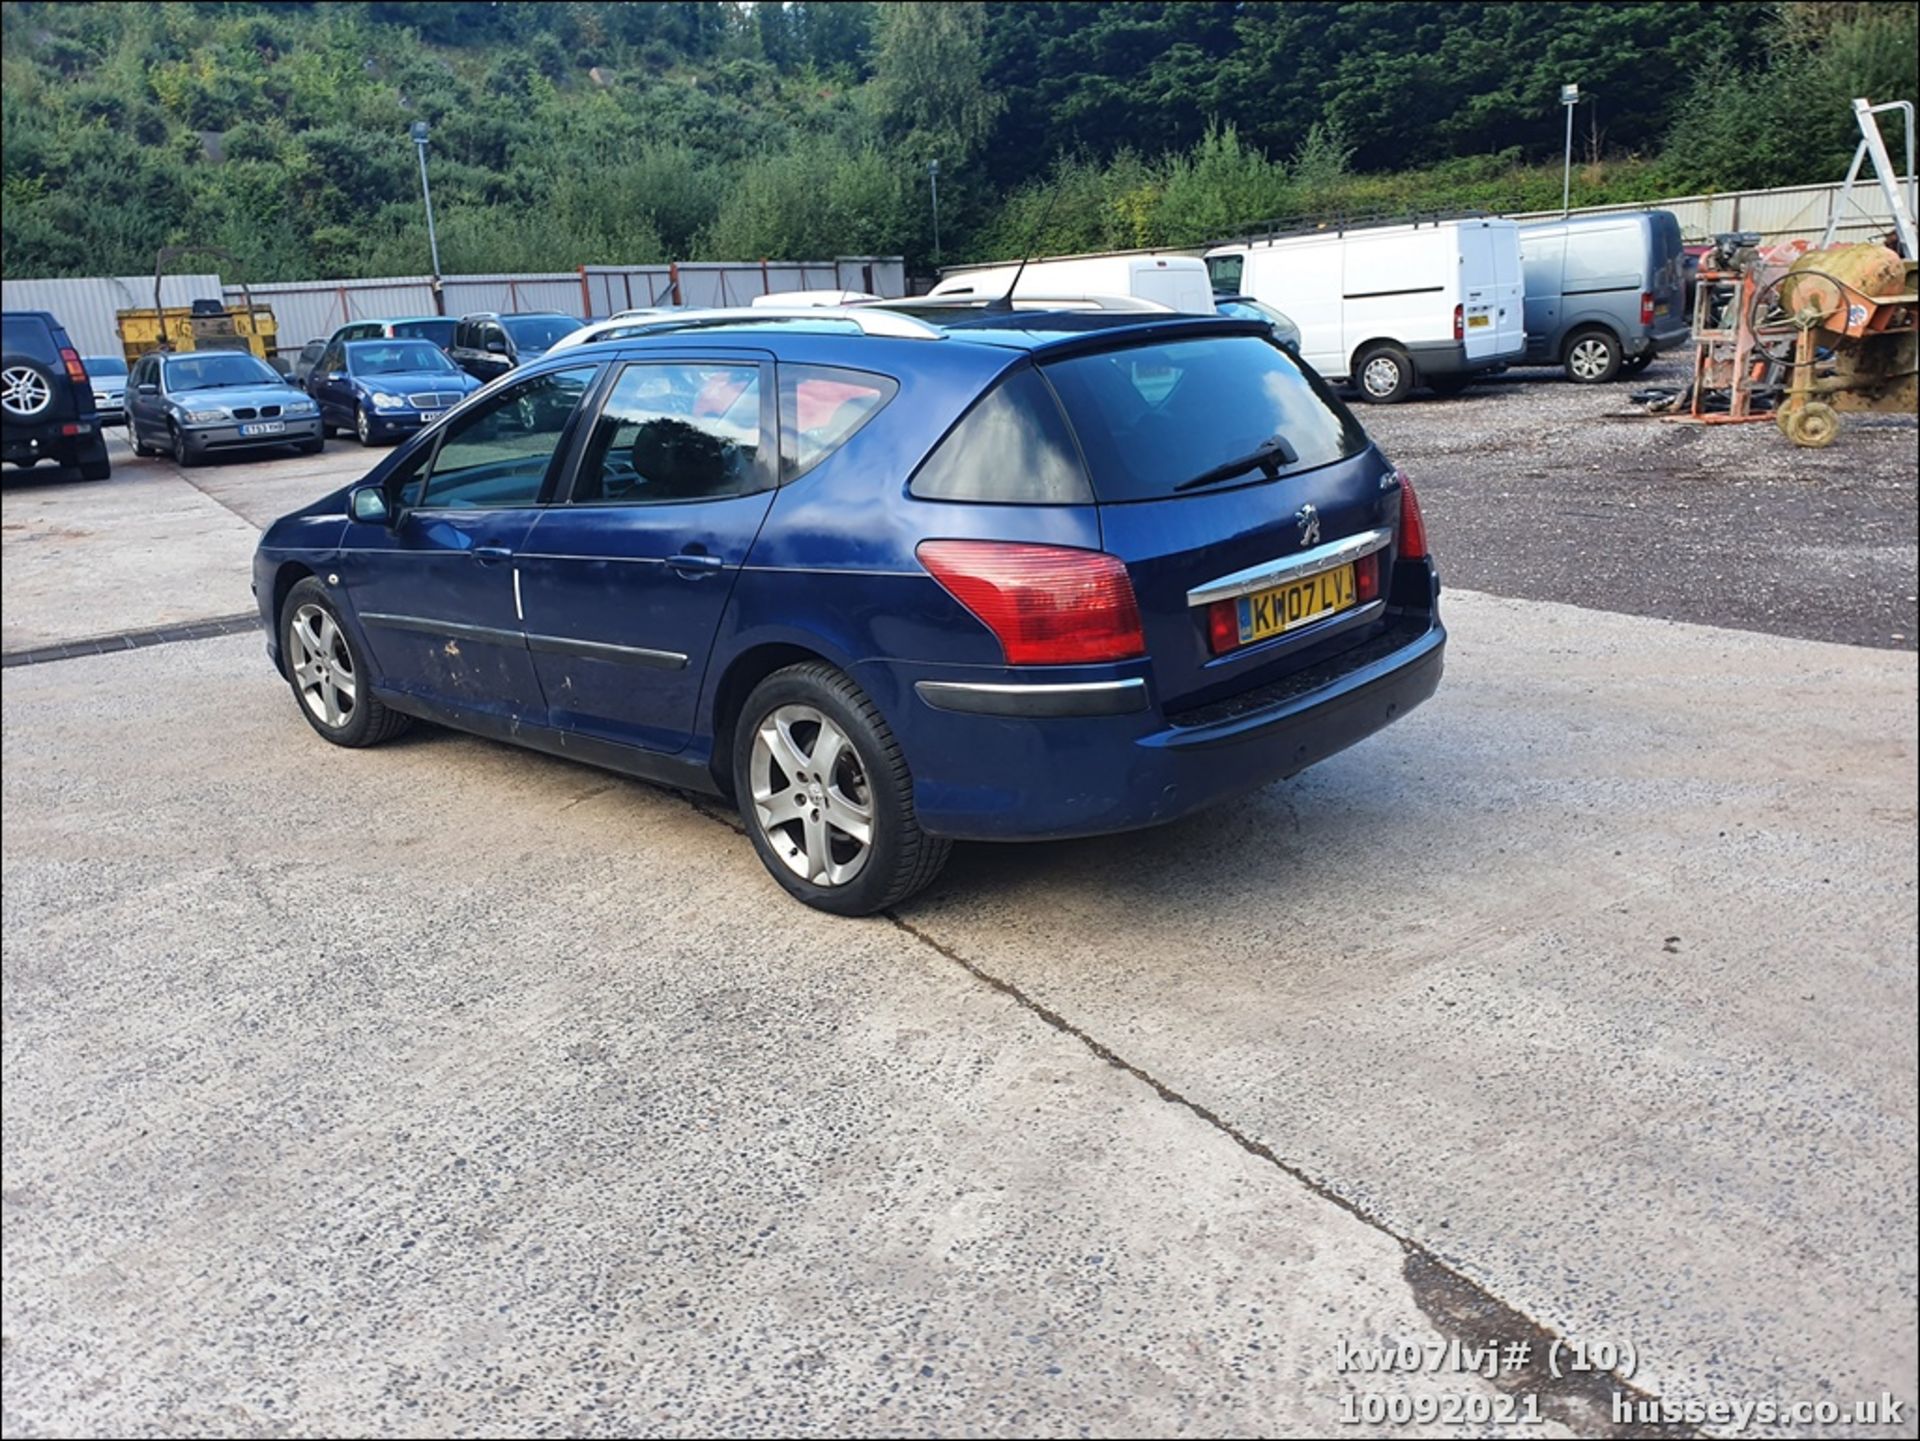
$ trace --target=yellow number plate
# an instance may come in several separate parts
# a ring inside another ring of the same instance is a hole
[[[1491,325],[1491,317],[1485,314],[1475,314],[1468,317],[1468,328],[1483,328]]]
[[[1237,599],[1240,643],[1246,644],[1280,634],[1351,607],[1355,601],[1354,565],[1349,564]]]

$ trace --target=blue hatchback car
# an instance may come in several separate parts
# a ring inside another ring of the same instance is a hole
[[[830,311],[810,320],[720,325],[567,350],[503,377],[385,458],[360,483],[275,522],[259,543],[254,582],[273,657],[309,724],[335,745],[375,744],[419,717],[734,801],[769,872],[800,901],[846,915],[891,907],[932,879],[953,841],[1076,837],[1154,825],[1290,775],[1372,733],[1433,694],[1443,670],[1437,582],[1413,490],[1320,379],[1280,348],[1264,320],[967,309],[940,313]]]
[[[367,447],[420,430],[479,388],[481,383],[457,366],[438,345],[417,337],[334,342],[309,374],[306,387],[319,408],[322,425],[329,436],[337,429],[351,430]]]

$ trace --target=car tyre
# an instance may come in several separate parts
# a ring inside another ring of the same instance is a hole
[[[108,480],[111,475],[111,461],[105,458],[95,461],[83,462],[77,467],[82,480],[91,482]]]
[[[325,437],[315,437],[297,442],[297,448],[300,453],[309,455],[322,453],[325,446]]]
[[[896,905],[929,885],[946,861],[951,843],[921,830],[914,810],[912,777],[899,744],[875,705],[848,677],[825,663],[813,662],[782,669],[757,685],[742,709],[734,733],[732,772],[737,802],[746,830],[769,873],[795,898],[812,907],[842,916],[866,916]]]
[[[1403,402],[1413,389],[1414,373],[1411,359],[1405,351],[1394,345],[1375,345],[1363,350],[1356,359],[1353,373],[1356,386],[1362,399],[1372,404],[1391,404]]]
[[[1463,393],[1472,383],[1476,377],[1471,374],[1454,373],[1428,377],[1425,382],[1433,392],[1441,396],[1451,397]]]
[[[1631,376],[1638,375],[1649,367],[1655,358],[1655,352],[1649,350],[1637,356],[1629,357],[1622,360],[1619,373],[1623,376]]]
[[[161,451],[147,443],[143,438],[138,428],[129,421],[129,430],[131,446],[134,456],[142,458],[150,458],[160,455]]]
[[[1569,338],[1563,358],[1563,368],[1568,379],[1578,384],[1600,384],[1612,382],[1620,373],[1622,358],[1621,344],[1610,332],[1600,329],[1589,329],[1577,332]]]
[[[311,575],[293,585],[279,614],[282,667],[302,716],[325,741],[347,748],[362,748],[390,740],[410,727],[413,718],[388,708],[372,694],[370,667],[344,625],[325,586]]]
[[[376,442],[372,432],[371,420],[365,408],[363,404],[356,407],[356,417],[355,432],[360,445],[371,448]]]
[[[192,468],[201,465],[204,460],[204,454],[194,450],[188,441],[185,432],[176,424],[170,423],[169,428],[171,456],[175,464],[183,468]]]

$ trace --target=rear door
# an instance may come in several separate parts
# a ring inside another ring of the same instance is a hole
[[[1680,342],[1691,329],[1685,303],[1685,279],[1683,238],[1678,220],[1671,212],[1656,210],[1646,216],[1648,285],[1653,297],[1652,326],[1656,340],[1662,347]]]
[[[532,662],[548,701],[551,725],[664,752],[680,751],[689,741],[712,641],[736,579],[769,508],[778,471],[773,363],[765,352],[736,352],[647,356],[617,368],[586,434],[569,496],[543,514],[516,563]]]
[[[1463,332],[1466,358],[1470,361],[1493,361],[1500,353],[1498,308],[1500,295],[1494,234],[1485,224],[1474,222],[1462,222],[1453,230],[1458,240],[1458,303],[1462,308]]]
[[[1378,628],[1398,496],[1387,467],[1351,415],[1319,378],[1302,369],[1264,333],[1166,339],[1041,363],[1081,442],[1099,509],[1102,546],[1126,562],[1142,614],[1157,697],[1163,708],[1179,709],[1245,688],[1370,635]],[[1299,567],[1305,586],[1255,585],[1232,599],[1234,622],[1249,638],[1216,650],[1209,605],[1193,593],[1289,565]],[[1270,459],[1207,479],[1264,450]]]

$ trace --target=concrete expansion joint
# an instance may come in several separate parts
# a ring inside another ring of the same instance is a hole
[[[1703,1434],[1692,1427],[1613,1422],[1613,1395],[1625,1402],[1656,1404],[1657,1397],[1614,1372],[1567,1372],[1552,1376],[1547,1359],[1559,1337],[1554,1331],[1496,1297],[1414,1239],[1310,1175],[1199,1102],[1190,1099],[1008,981],[992,973],[891,911],[882,914],[899,930],[1022,1007],[1062,1034],[1072,1037],[1100,1059],[1148,1086],[1165,1102],[1182,1107],[1249,1154],[1285,1173],[1313,1194],[1397,1243],[1405,1255],[1403,1274],[1420,1309],[1446,1337],[1477,1346],[1494,1337],[1504,1344],[1525,1343],[1533,1360],[1521,1370],[1499,1372],[1492,1381],[1502,1392],[1537,1397],[1540,1413],[1571,1427],[1575,1435],[1598,1437],[1694,1437]]]

